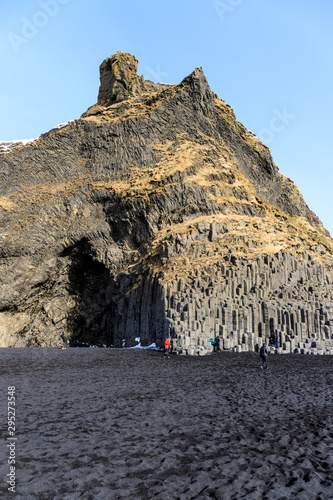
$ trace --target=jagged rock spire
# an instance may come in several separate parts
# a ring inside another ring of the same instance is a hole
[[[116,102],[119,102],[132,96],[141,94],[144,90],[144,81],[143,77],[137,75],[137,69],[138,61],[136,57],[127,53],[119,51],[104,60],[100,66],[100,85],[98,97],[98,104],[104,106],[108,106]]]

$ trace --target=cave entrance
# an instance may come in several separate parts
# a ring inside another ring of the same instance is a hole
[[[70,342],[71,346],[86,346],[90,345],[105,346],[112,346],[114,342],[113,329],[113,325],[115,313],[117,307],[116,302],[117,293],[119,285],[110,274],[109,270],[103,263],[98,261],[87,240],[84,239],[63,251],[61,257],[68,260],[68,290],[76,305],[69,311],[68,324],[68,329],[70,333]]]

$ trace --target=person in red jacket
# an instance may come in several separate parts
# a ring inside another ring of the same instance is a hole
[[[164,344],[165,350],[164,357],[170,358],[169,357],[170,353],[169,355],[170,342],[169,338],[165,338],[165,340]]]

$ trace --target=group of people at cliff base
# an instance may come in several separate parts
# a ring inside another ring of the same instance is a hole
[[[262,362],[261,369],[268,369],[268,351],[266,343],[264,343],[261,347],[259,352]],[[221,352],[220,349],[220,340],[219,336],[216,336],[214,340],[211,337],[210,341],[213,347],[213,351],[216,352]],[[168,360],[170,357],[170,347],[171,343],[169,338],[167,337],[164,342],[164,355]]]
[[[268,351],[266,343],[264,343],[259,352],[262,362],[261,369],[268,369]],[[221,352],[220,347],[220,340],[219,336],[216,336],[215,339],[210,338],[210,342],[213,348],[213,352]],[[272,345],[278,346],[277,335],[275,334],[276,338],[272,339],[274,340],[274,344]]]

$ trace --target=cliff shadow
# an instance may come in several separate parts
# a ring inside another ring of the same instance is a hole
[[[67,258],[69,267],[68,276],[68,291],[70,295],[74,300],[76,305],[69,311],[67,325],[70,336],[70,344],[73,346],[85,346],[89,345],[108,346],[113,345],[113,320],[117,306],[115,298],[117,297],[119,285],[110,274],[110,272],[103,263],[98,261],[92,251],[89,243],[87,239],[83,239],[74,245],[65,249],[62,253],[61,257]]]

